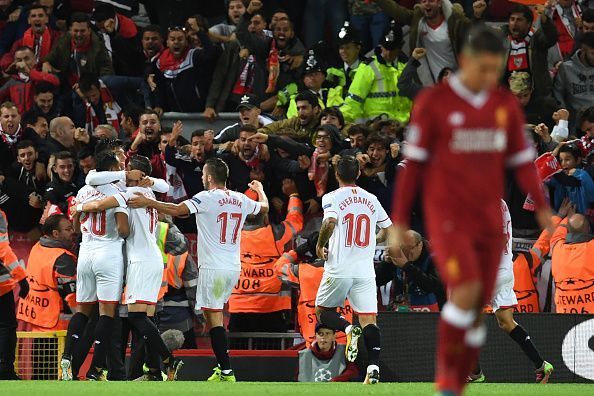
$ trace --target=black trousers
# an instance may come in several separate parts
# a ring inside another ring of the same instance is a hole
[[[17,341],[16,333],[17,323],[14,296],[12,291],[0,296],[0,380],[15,379],[16,375],[14,368],[16,341]]]

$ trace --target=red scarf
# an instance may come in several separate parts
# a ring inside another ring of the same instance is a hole
[[[277,81],[280,71],[280,66],[278,52],[275,44],[275,40],[273,39],[271,44],[271,48],[269,54],[267,62],[268,74],[268,84],[265,93],[272,93],[276,92],[276,85]]]
[[[233,88],[232,93],[239,96],[254,92],[253,91],[253,87],[255,64],[255,60],[254,56],[250,54],[247,59],[245,65],[236,82]]]
[[[573,35],[566,24],[561,13],[562,11],[561,7],[559,6],[554,9],[552,18],[555,25],[558,33],[558,37],[557,46],[562,58],[564,58],[569,55],[572,51],[574,47],[575,43]],[[581,17],[580,16],[579,8],[575,4],[571,6],[572,12],[575,18]]]
[[[122,108],[119,105],[114,99],[105,84],[100,79],[100,91],[101,99],[107,123],[111,124],[119,132],[119,116]],[[100,122],[100,121],[93,107],[89,101],[85,101],[86,111],[86,122],[85,129],[91,134]]]
[[[24,34],[22,40],[22,45],[32,48],[34,52],[36,59],[36,63],[41,63],[43,60],[49,53],[51,49],[52,41],[52,35],[48,26],[46,28],[42,34],[38,39],[37,47],[35,44],[36,35],[31,28],[27,29]]]
[[[528,53],[531,39],[534,33],[533,33],[532,29],[525,38],[517,41],[513,39],[509,35],[510,46],[510,50],[508,60],[507,69],[509,72],[516,71],[523,71],[529,69],[529,58]]]
[[[136,36],[138,32],[137,26],[135,24],[131,19],[121,14],[116,15],[118,25],[117,29],[117,33],[120,37],[125,38],[132,38]]]
[[[168,70],[173,70],[178,69],[180,65],[186,58],[190,48],[187,48],[180,58],[176,59],[171,51],[167,47],[161,54],[158,60],[157,64],[161,72],[164,72]]]
[[[312,156],[311,160],[311,164],[308,170],[308,176],[309,180],[313,181],[316,191],[318,197],[322,197],[326,193],[329,171],[329,167],[326,161],[318,163],[318,155],[320,154],[317,147]]]

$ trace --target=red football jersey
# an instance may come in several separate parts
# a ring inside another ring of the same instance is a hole
[[[501,228],[500,204],[503,193],[506,167],[531,166],[535,156],[534,148],[529,144],[524,132],[524,118],[520,105],[512,94],[502,88],[489,92],[473,93],[464,86],[455,74],[448,82],[425,90],[417,98],[413,109],[407,143],[403,151],[408,161],[421,164],[423,171],[415,175],[421,180],[407,180],[407,186],[399,186],[399,195],[396,200],[396,221],[407,225],[410,214],[410,209],[417,184],[421,184],[426,220],[431,223],[439,219],[438,227],[455,229],[465,232],[495,231]]]

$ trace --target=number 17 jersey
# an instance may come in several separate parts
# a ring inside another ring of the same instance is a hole
[[[336,219],[336,225],[333,233],[329,241],[328,258],[324,266],[324,272],[328,277],[341,278],[375,278],[374,259],[376,245],[375,234],[376,226],[383,228],[389,227],[392,223],[376,196],[357,186],[345,186],[323,196],[322,203],[324,214],[324,220],[331,218]]]

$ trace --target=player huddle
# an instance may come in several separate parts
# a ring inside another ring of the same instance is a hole
[[[551,217],[532,164],[533,150],[523,135],[523,119],[518,104],[510,93],[497,87],[502,70],[504,50],[501,36],[481,26],[473,30],[460,58],[460,70],[449,82],[424,91],[416,101],[406,148],[407,165],[399,181],[396,205],[395,228],[376,197],[355,185],[361,171],[355,157],[344,156],[334,165],[339,188],[322,198],[324,216],[316,248],[318,257],[325,261],[324,273],[316,298],[316,314],[324,327],[346,332],[348,341],[345,354],[350,362],[356,360],[358,339],[364,337],[368,360],[365,383],[372,384],[379,382],[380,331],[376,324],[377,306],[374,264],[376,242],[387,239],[390,257],[407,256],[403,241],[413,202],[422,179],[425,216],[438,269],[448,288],[450,297],[441,314],[436,373],[437,391],[445,395],[461,394],[469,374],[475,370],[470,380],[480,380],[482,374],[476,364],[479,350],[487,337],[481,314],[484,304],[491,303],[502,326],[535,363],[538,382],[546,382],[554,369],[537,352],[524,329],[513,321],[511,307],[515,304],[509,240],[511,225],[507,208],[501,199],[505,166],[513,168],[519,183],[535,202],[537,217],[544,229],[549,226]],[[120,301],[127,305],[131,323],[147,341],[149,378],[160,379],[162,362],[169,380],[174,380],[182,362],[171,355],[149,317],[153,315],[163,269],[160,252],[156,247],[156,224],[159,213],[175,216],[196,215],[197,233],[198,279],[196,307],[204,312],[218,364],[209,380],[235,382],[229,359],[222,310],[239,278],[241,233],[246,217],[268,212],[269,205],[261,184],[255,180],[248,185],[258,196],[258,202],[226,188],[229,169],[221,159],[209,159],[203,169],[204,191],[179,204],[158,202],[151,190],[160,191],[168,186],[164,181],[145,178],[151,172],[149,160],[139,156],[131,158],[126,167],[121,147],[107,147],[97,158],[97,171],[89,174],[86,187],[78,193],[76,207],[83,235],[77,273],[77,300],[82,309],[71,319],[62,367],[64,380],[71,379],[71,353],[87,323],[91,305],[98,303],[100,316],[95,329],[95,352],[88,378],[104,380],[107,341],[112,327],[115,308]],[[359,317],[359,325],[353,325],[338,314],[336,308],[343,305],[347,297]],[[482,144],[456,144],[462,135],[471,140],[478,133]],[[126,288],[122,299],[124,272]]]

